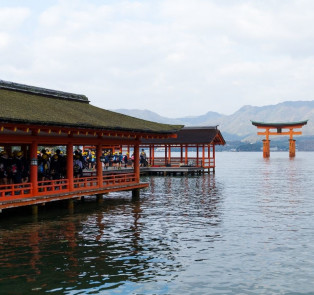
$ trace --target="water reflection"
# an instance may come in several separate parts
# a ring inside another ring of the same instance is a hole
[[[102,204],[87,202],[75,206],[74,212],[63,215],[53,209],[48,215],[40,215],[36,222],[31,217],[15,218],[8,221],[1,220],[0,231],[0,289],[3,294],[26,294],[38,291],[48,291],[54,294],[86,294],[116,288],[129,288],[134,283],[164,280],[169,281],[173,280],[178,272],[186,270],[189,266],[186,260],[191,249],[196,249],[195,260],[202,260],[198,254],[213,246],[209,244],[219,240],[221,236],[215,228],[221,223],[221,196],[213,175],[204,175],[196,177],[153,177],[142,179],[150,182],[150,188],[143,192],[140,200],[134,202],[126,193],[116,194],[114,199],[108,199]]]

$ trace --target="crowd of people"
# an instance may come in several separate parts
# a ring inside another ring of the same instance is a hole
[[[25,183],[29,182],[30,172],[30,161],[25,158],[22,151],[15,151],[11,154],[9,154],[4,150],[0,152],[0,185]],[[37,152],[38,181],[54,180],[66,178],[67,172],[67,157],[59,148],[52,152],[47,149],[43,149]],[[73,171],[74,177],[83,177],[83,170],[94,171],[96,170],[96,156],[94,151],[88,150],[82,151],[78,149],[74,151],[73,160]],[[130,157],[128,153],[122,154],[122,152],[112,152],[111,150],[107,150],[102,155],[100,159],[104,169],[108,170],[110,166],[113,169],[119,169],[130,166],[134,167],[134,153]],[[144,150],[140,154],[140,166],[146,166],[147,162]]]
[[[25,159],[22,151],[16,151],[9,155],[6,151],[1,151],[0,156],[0,185],[14,184],[19,183],[24,183],[28,182],[29,178],[29,163]]]

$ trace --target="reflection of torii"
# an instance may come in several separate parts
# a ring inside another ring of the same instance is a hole
[[[269,141],[270,143],[269,136],[272,135],[289,135],[289,156],[291,157],[295,157],[295,140],[293,139],[293,135],[302,135],[302,131],[295,131],[292,129],[297,128],[302,128],[302,126],[306,125],[308,121],[309,120],[305,120],[305,121],[294,122],[278,123],[268,123],[252,121],[252,125],[256,126],[259,129],[265,129],[265,131],[263,132],[259,132],[256,134],[261,135],[265,135],[266,137],[263,141],[263,157],[265,158],[269,158],[270,154],[270,146]],[[282,129],[288,129],[288,131],[282,132]],[[276,129],[277,131],[273,132],[269,130]]]

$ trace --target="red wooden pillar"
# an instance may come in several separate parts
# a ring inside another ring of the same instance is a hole
[[[203,143],[202,148],[202,167],[205,167],[205,146]]]
[[[35,141],[33,141],[31,145],[30,152],[30,182],[32,183],[33,191],[33,195],[37,195],[38,191],[38,166],[37,155],[38,143]]]
[[[152,145],[149,145],[149,164],[151,167],[152,163]]]
[[[197,143],[196,150],[196,166],[199,166],[199,146]]]
[[[152,145],[152,161],[151,165],[154,166],[155,165],[154,162],[154,157],[155,147],[156,146]]]
[[[184,162],[183,161],[183,147],[181,143],[180,148],[180,163]]]
[[[101,159],[102,153],[102,144],[101,146],[100,144],[96,146],[96,164],[97,174],[98,182],[98,186],[101,187],[103,186],[103,172]],[[121,147],[121,152],[122,150],[122,145]]]
[[[295,157],[295,141],[297,141],[293,139],[289,139],[289,157],[291,158]]]
[[[69,189],[70,191],[73,190],[74,185],[73,168],[73,145],[72,143],[68,143],[67,146],[67,178],[69,182]]]
[[[171,145],[169,145],[168,148],[168,161],[170,165],[171,163]]]
[[[168,162],[167,154],[168,152],[168,147],[169,146],[165,145],[165,166],[167,166]]]
[[[185,145],[185,163],[187,166],[188,162],[188,145]]]
[[[266,139],[263,139],[263,157],[265,158],[269,158],[270,156],[270,140]]]
[[[140,175],[139,157],[139,143],[136,143],[134,146],[134,166],[135,180],[138,184],[139,183]]]
[[[212,145],[213,151],[213,168],[215,172],[215,144]]]
[[[207,155],[209,164],[209,168],[211,165],[211,146],[209,143],[207,146]]]

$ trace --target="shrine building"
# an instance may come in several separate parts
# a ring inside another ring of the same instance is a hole
[[[182,173],[185,167],[186,173],[203,172],[210,172],[210,170],[215,171],[215,145],[225,145],[225,141],[220,131],[217,126],[208,126],[200,127],[196,126],[194,127],[185,127],[178,131],[176,138],[157,138],[143,139],[141,146],[149,149],[148,165],[149,164],[148,172],[161,171],[169,174]]]
[[[93,106],[85,95],[76,94],[20,84],[0,80],[0,150],[3,163],[10,163],[13,157],[22,155],[29,166],[29,173],[18,182],[4,174],[0,179],[0,211],[9,208],[31,205],[36,212],[38,204],[67,199],[71,200],[86,195],[101,195],[109,192],[120,191],[132,191],[134,195],[138,195],[139,189],[147,187],[147,183],[140,183],[139,148],[143,139],[149,140],[156,139],[161,140],[175,138],[177,133],[184,126],[176,125],[161,124],[135,118]],[[52,150],[63,149],[66,169],[64,177],[57,179],[39,178],[38,165],[38,152],[43,147],[48,147]],[[134,151],[134,168],[130,171],[108,172],[104,174],[102,160],[103,150],[114,146],[131,146]],[[93,147],[96,154],[96,173],[91,176],[85,176],[75,177],[73,170],[73,155],[76,149],[85,146]],[[8,174],[14,173],[11,168]]]

